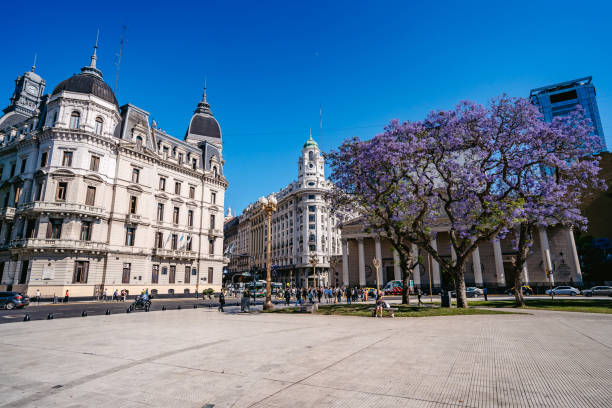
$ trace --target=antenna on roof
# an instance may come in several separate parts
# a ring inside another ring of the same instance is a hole
[[[37,55],[35,52],[33,64],[31,70],[31,72],[35,72],[36,64]]]
[[[322,139],[322,106],[320,103],[320,130],[319,139]]]
[[[120,49],[118,54],[116,54],[117,59],[116,66],[116,73],[114,87],[113,92],[116,94],[117,89],[120,70],[120,66],[121,62],[122,54],[123,49],[125,40],[125,34],[127,27],[128,26],[124,25],[122,27],[122,32],[120,40]]]

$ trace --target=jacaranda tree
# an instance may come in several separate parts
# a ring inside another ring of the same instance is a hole
[[[385,128],[385,132],[368,141],[350,139],[328,155],[332,171],[331,179],[344,194],[335,194],[343,205],[350,204],[369,226],[384,232],[400,256],[412,262],[410,246],[414,244],[429,253],[454,282],[457,292],[457,307],[467,307],[465,292],[465,271],[468,260],[478,246],[493,239],[502,239],[517,225],[527,219],[528,197],[519,193],[525,168],[540,160],[541,150],[531,148],[549,128],[542,120],[537,111],[527,100],[502,96],[495,99],[486,107],[470,102],[462,102],[454,110],[432,112],[422,121],[400,123],[394,120]],[[451,257],[445,256],[450,249],[432,246],[432,241],[440,229],[449,232]],[[409,271],[411,264],[405,263],[402,267]]]

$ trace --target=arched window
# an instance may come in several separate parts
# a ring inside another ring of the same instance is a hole
[[[78,129],[80,124],[80,113],[77,111],[73,111],[70,118],[70,122],[69,127],[72,129]]]
[[[309,153],[309,160],[314,160],[314,153],[315,152],[311,151]]]
[[[100,135],[102,135],[103,127],[103,120],[101,117],[97,117],[95,120],[95,134]]]
[[[213,173],[216,178],[218,175],[217,167],[215,166],[213,166]]]
[[[142,146],[142,142],[143,140],[141,136],[137,136],[136,139],[136,144],[138,148],[141,148]]]

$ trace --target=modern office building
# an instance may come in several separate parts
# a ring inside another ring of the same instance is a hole
[[[118,288],[137,293],[145,288],[157,294],[193,293],[205,287],[218,287],[221,283],[223,260],[222,248],[224,195],[228,184],[223,174],[222,142],[220,126],[212,114],[205,94],[188,124],[184,141],[172,137],[150,121],[149,113],[131,104],[120,106],[110,86],[103,80],[102,73],[96,66],[97,58],[95,48],[90,64],[57,85],[51,94],[45,94],[45,81],[33,70],[17,78],[14,93],[0,120],[0,290],[15,290],[32,295],[39,289],[43,296],[63,295],[67,289],[72,297],[91,297],[106,288],[109,294]]]
[[[530,95],[530,99],[533,104],[537,105],[543,114],[546,121],[551,121],[554,117],[567,115],[579,105],[583,108],[587,117],[591,119],[595,134],[600,137],[602,145],[602,150],[606,150],[605,138],[602,126],[596,99],[596,91],[592,81],[592,76],[578,79],[538,88],[531,90]]]

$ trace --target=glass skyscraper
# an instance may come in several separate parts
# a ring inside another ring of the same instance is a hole
[[[538,88],[531,90],[530,95],[530,99],[533,104],[538,106],[546,121],[551,121],[554,117],[567,115],[579,105],[583,108],[587,117],[591,119],[594,133],[600,137],[602,145],[602,150],[606,151],[606,144],[596,99],[596,93],[591,76],[587,77]]]

